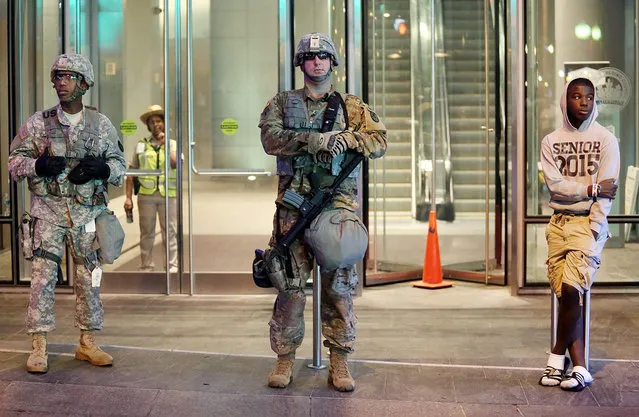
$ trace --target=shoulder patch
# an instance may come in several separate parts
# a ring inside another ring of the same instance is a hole
[[[57,115],[57,110],[55,109],[50,109],[52,110],[44,111],[43,110],[42,116],[43,114],[43,118],[56,117]]]
[[[25,139],[28,135],[28,133],[26,125],[22,125],[19,130],[18,135],[21,141]]]
[[[379,122],[380,120],[379,118],[373,110],[368,105],[368,110],[370,114],[371,119],[375,122]]]
[[[271,100],[269,100],[263,110],[261,114],[261,118],[263,118],[267,116],[268,115],[271,102]]]

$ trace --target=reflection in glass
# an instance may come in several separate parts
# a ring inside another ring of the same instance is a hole
[[[636,177],[637,153],[635,87],[636,81],[636,27],[635,23],[636,3],[567,0],[550,7],[554,3],[538,0],[527,3],[527,38],[526,121],[526,176],[527,184],[526,216],[549,216],[553,213],[548,206],[549,196],[539,162],[539,149],[543,137],[562,124],[562,118],[559,103],[567,79],[577,74],[586,75],[595,83],[599,114],[597,121],[612,132],[618,138],[621,157],[621,168],[618,191],[610,215],[637,214],[637,184]],[[637,282],[632,273],[632,260],[637,248],[636,225],[612,223],[609,228],[613,236],[607,243],[602,258],[602,264],[596,282]],[[545,283],[544,263],[546,250],[544,226],[528,224],[527,229],[526,283]]]
[[[605,79],[596,86],[600,113],[597,120],[601,125],[610,129],[619,140],[622,170],[619,182],[619,192],[611,214],[624,214],[626,167],[637,165],[637,150],[635,101],[630,99],[624,107],[605,105],[628,95],[633,96],[632,88],[635,84],[635,21],[627,17],[635,15],[635,3],[626,5],[622,2],[591,1],[586,4],[578,0],[567,0],[553,8],[547,7],[547,2],[541,1],[528,2],[527,25],[530,29],[527,50],[527,140],[527,215],[549,215],[548,203],[549,197],[539,165],[539,151],[541,139],[563,123],[559,105],[565,82],[571,71],[590,69],[601,72]],[[629,77],[627,85],[618,81],[617,70]],[[594,37],[590,27],[596,27]],[[563,22],[557,26],[553,22]]]
[[[497,100],[494,62],[500,58],[494,50],[499,19],[484,19],[485,12],[491,16],[501,16],[493,1],[487,12],[483,2],[477,2],[461,11],[451,2],[432,1],[426,2],[387,3],[371,1],[368,8],[369,101],[387,127],[389,143],[387,156],[369,165],[370,221],[371,235],[367,279],[390,272],[399,272],[422,267],[428,227],[428,216],[433,200],[436,204],[441,262],[444,268],[482,274],[486,269],[500,269],[495,252],[503,252],[494,236],[503,233],[503,224],[495,220],[495,157],[499,158],[502,177],[505,157],[503,144],[496,153],[494,126],[496,109],[502,108]],[[486,262],[486,245],[491,245]],[[488,66],[484,61],[488,49]]]

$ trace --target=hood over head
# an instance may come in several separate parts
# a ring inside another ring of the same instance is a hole
[[[596,89],[594,83],[590,79],[583,77],[579,77],[570,81],[565,84],[562,96],[560,100],[560,106],[563,117],[563,126],[570,131],[577,131],[582,132],[588,129],[596,119],[598,115],[598,112],[596,100]],[[591,113],[588,118],[584,121],[578,129],[573,126],[569,119],[567,112],[567,92],[570,85],[577,81],[585,81],[591,85],[595,94],[593,102],[593,108]]]

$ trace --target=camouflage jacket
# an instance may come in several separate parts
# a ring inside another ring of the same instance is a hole
[[[108,202],[106,191],[107,184],[101,180],[93,180],[81,185],[70,184],[67,178],[68,173],[76,166],[81,158],[87,155],[100,156],[104,157],[110,169],[110,175],[106,182],[116,186],[122,186],[126,167],[122,145],[112,124],[107,117],[96,111],[85,107],[82,119],[76,126],[72,126],[59,104],[54,108],[33,114],[21,128],[11,144],[8,166],[12,178],[18,182],[26,177],[31,194],[31,206],[30,213],[32,217],[41,218],[60,226],[81,226],[91,221],[103,210]],[[51,156],[65,156],[68,162],[63,172],[54,178],[37,176],[35,169],[35,160],[48,150]]]
[[[338,93],[332,90],[320,99],[313,99],[304,88],[279,93],[268,102],[263,112],[259,123],[262,144],[266,153],[277,157],[277,172],[279,176],[278,195],[277,202],[282,204],[282,197],[286,189],[291,189],[303,195],[309,194],[312,189],[311,178],[315,179],[320,187],[329,186],[340,169],[334,164],[317,162],[309,150],[308,143],[313,137],[317,137],[320,133],[328,98],[333,93],[341,95],[347,111],[348,127],[346,123],[342,107],[338,111],[332,131],[341,131],[338,135],[348,143],[350,147],[370,158],[379,158],[385,154],[387,146],[386,128],[379,118],[366,103],[354,95]],[[352,176],[342,183],[331,207],[339,207],[354,210],[358,207],[357,200],[357,180]],[[339,155],[335,160],[341,159]]]

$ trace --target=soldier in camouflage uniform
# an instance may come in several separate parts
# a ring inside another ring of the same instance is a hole
[[[384,155],[387,145],[385,126],[367,104],[357,97],[334,91],[330,77],[333,67],[339,64],[335,45],[326,34],[312,33],[300,39],[295,56],[295,66],[299,66],[304,74],[304,88],[279,93],[269,101],[262,113],[260,123],[262,144],[266,153],[277,157],[277,171],[279,179],[273,235],[269,246],[273,247],[278,236],[284,235],[298,219],[298,211],[282,202],[285,190],[292,190],[306,197],[312,192],[311,176],[319,187],[329,186],[340,170],[339,164],[344,158],[344,151],[354,150],[369,158],[378,158]],[[268,380],[268,386],[280,388],[288,386],[292,379],[292,368],[296,350],[301,344],[304,334],[303,314],[306,300],[303,289],[311,274],[313,253],[307,242],[301,237],[291,247],[286,266],[277,259],[269,268],[269,274],[279,271],[285,273],[285,284],[273,283],[279,291],[270,323],[271,348],[279,356],[275,367]],[[321,314],[324,345],[330,349],[329,384],[339,391],[353,391],[355,385],[347,364],[347,354],[353,353],[356,319],[353,311],[352,293],[359,279],[354,264],[346,267],[329,270],[322,267],[321,273],[322,293]],[[332,203],[326,210],[345,210],[361,223],[354,213],[356,209],[357,179],[353,175],[343,182]],[[323,132],[322,125],[328,101],[332,95],[338,95],[341,103],[331,131]]]
[[[26,318],[27,333],[32,335],[33,350],[27,361],[28,372],[45,373],[48,369],[48,361],[46,335],[55,329],[54,290],[60,271],[60,264],[66,243],[74,262],[74,282],[76,298],[74,325],[81,330],[80,342],[74,357],[98,366],[111,365],[114,359],[96,345],[93,332],[103,328],[103,309],[99,293],[101,266],[97,252],[99,245],[96,239],[95,218],[105,210],[108,202],[107,183],[117,186],[122,186],[126,167],[122,145],[114,127],[106,116],[82,104],[82,97],[94,83],[93,67],[88,59],[75,53],[58,56],[51,69],[50,77],[59,99],[59,104],[52,108],[32,115],[21,128],[12,143],[9,159],[9,171],[13,179],[18,181],[26,178],[31,195],[32,233],[24,236],[25,258],[32,259],[31,293]]]

